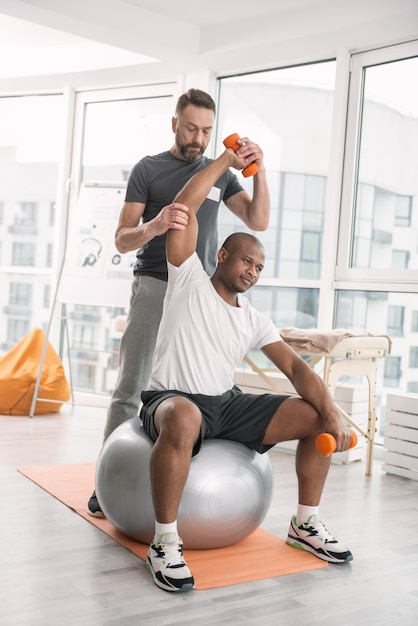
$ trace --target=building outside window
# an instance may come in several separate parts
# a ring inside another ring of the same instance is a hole
[[[65,127],[63,98],[61,94],[0,97],[0,237],[2,244],[1,254],[0,291],[3,295],[0,319],[0,353],[4,354],[20,340],[34,327],[46,328],[49,314],[49,304],[44,301],[44,290],[52,285],[54,271],[51,260],[51,251],[59,237],[58,230],[50,225],[50,206],[57,203],[58,164],[64,150],[64,131]],[[50,256],[49,261],[45,253],[48,249]]]
[[[80,93],[77,97],[74,145],[75,160],[80,166],[73,174],[77,182],[73,189],[70,209],[73,220],[80,219],[81,196],[87,185],[93,185],[103,190],[103,198],[114,183],[125,183],[134,164],[147,154],[153,154],[169,149],[173,140],[170,122],[174,106],[173,85],[162,85],[157,87],[137,88]],[[90,299],[90,294],[77,299],[77,294],[65,305],[70,333],[70,352],[75,389],[98,394],[109,395],[115,383],[118,371],[118,353],[120,333],[115,330],[115,317],[125,313],[129,303],[129,292],[133,274],[131,269],[127,278],[122,279],[128,283],[126,299],[120,302],[106,294],[102,302],[97,303]],[[124,186],[112,208],[115,217],[108,233],[108,240],[86,253],[104,259],[109,241],[113,241],[118,216],[124,200]],[[107,300],[113,301],[114,306],[108,306]],[[73,251],[69,241],[69,254]],[[92,243],[91,235],[85,237]],[[135,252],[130,255],[135,260]]]
[[[418,73],[418,46],[414,43],[353,55],[351,70],[340,230],[337,264],[336,285],[345,285],[336,295],[336,322],[344,319],[349,329],[364,330],[389,335],[392,339],[391,355],[379,366],[384,375],[378,378],[384,382],[377,391],[380,408],[379,436],[383,436],[386,393],[403,393],[417,391],[416,374],[410,366],[410,349],[418,345],[417,327],[414,321],[418,304],[418,180],[418,94],[412,77]],[[350,296],[354,304],[360,298],[366,311],[365,324],[353,317],[351,324],[345,309]]]
[[[418,305],[418,235],[418,104],[412,76],[418,75],[417,45],[390,49],[355,59],[359,67],[351,74],[346,152],[343,175],[343,192],[340,222],[326,229],[336,209],[327,197],[330,180],[331,129],[335,66],[333,62],[222,78],[220,84],[218,142],[233,131],[253,138],[264,150],[271,197],[271,223],[268,233],[257,233],[267,251],[266,267],[259,284],[250,295],[251,300],[285,326],[343,328],[357,332],[393,335],[391,358],[379,364],[379,436],[383,434],[386,389],[404,392],[413,387],[413,375],[408,365],[410,343],[418,344],[418,336],[403,332],[413,326],[412,316]],[[242,230],[242,225],[225,210],[221,220],[221,238],[233,230]],[[293,293],[311,292],[313,298],[290,298],[288,292]],[[333,239],[338,237],[338,258],[334,257]],[[327,273],[329,266],[338,268],[335,275]],[[398,98],[389,97],[395,84]],[[264,359],[258,356],[258,365],[267,365]],[[327,290],[327,280],[332,281],[332,289]],[[326,297],[330,305],[320,305]]]

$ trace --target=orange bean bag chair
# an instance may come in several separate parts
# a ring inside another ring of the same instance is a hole
[[[42,354],[46,337],[45,333],[39,328],[34,328],[6,354],[0,358],[0,414],[13,415],[29,415],[39,371]],[[59,412],[62,404],[70,399],[70,387],[66,379],[63,365],[58,355],[50,343],[48,341],[40,382],[34,414],[42,414]],[[57,402],[41,402],[45,400],[57,400]]]

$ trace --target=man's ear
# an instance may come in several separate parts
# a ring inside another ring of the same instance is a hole
[[[224,263],[227,259],[229,255],[228,251],[223,247],[221,247],[218,252],[218,264],[220,264]]]
[[[177,123],[177,119],[174,115],[172,118],[172,129],[173,133],[176,133]]]

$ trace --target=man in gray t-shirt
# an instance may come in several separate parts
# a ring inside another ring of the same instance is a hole
[[[166,232],[170,229],[184,229],[183,216],[172,204],[174,198],[188,180],[211,161],[203,155],[209,143],[214,124],[216,108],[214,101],[208,94],[197,89],[191,89],[179,98],[172,124],[175,141],[171,149],[158,155],[146,157],[134,166],[129,179],[126,195],[115,234],[115,246],[123,254],[137,249],[137,261],[135,266],[127,325],[121,340],[119,376],[110,401],[104,433],[104,441],[115,428],[125,421],[138,415],[141,393],[147,387],[166,288],[167,274],[165,251]],[[215,266],[218,243],[217,216],[221,200],[251,230],[260,231],[268,229],[270,206],[262,149],[245,136],[237,142],[241,145],[236,153],[248,164],[256,161],[259,169],[253,178],[253,198],[244,190],[233,173],[225,172],[216,182],[199,211],[199,239],[197,251],[206,270],[211,274]],[[88,513],[94,516],[103,516],[94,491],[88,503]]]

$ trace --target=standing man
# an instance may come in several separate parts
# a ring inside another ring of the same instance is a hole
[[[134,167],[129,178],[126,195],[115,234],[116,247],[121,254],[138,249],[126,328],[121,340],[119,376],[110,401],[104,433],[104,441],[115,428],[125,421],[138,415],[142,391],[147,387],[167,282],[166,247],[166,232],[185,228],[184,213],[171,204],[174,197],[191,177],[212,161],[203,155],[210,140],[215,120],[216,106],[210,95],[198,89],[191,89],[179,97],[172,123],[175,142],[169,151],[143,158]],[[261,231],[266,230],[269,222],[270,204],[262,149],[247,138],[241,138],[238,153],[244,166],[256,161],[260,169],[253,179],[253,198],[245,191],[234,174],[228,170],[223,173],[210,190],[199,212],[199,234],[196,251],[206,271],[211,275],[215,268],[218,245],[217,216],[221,200],[250,230]],[[99,517],[104,516],[94,491],[88,503],[88,514]]]

